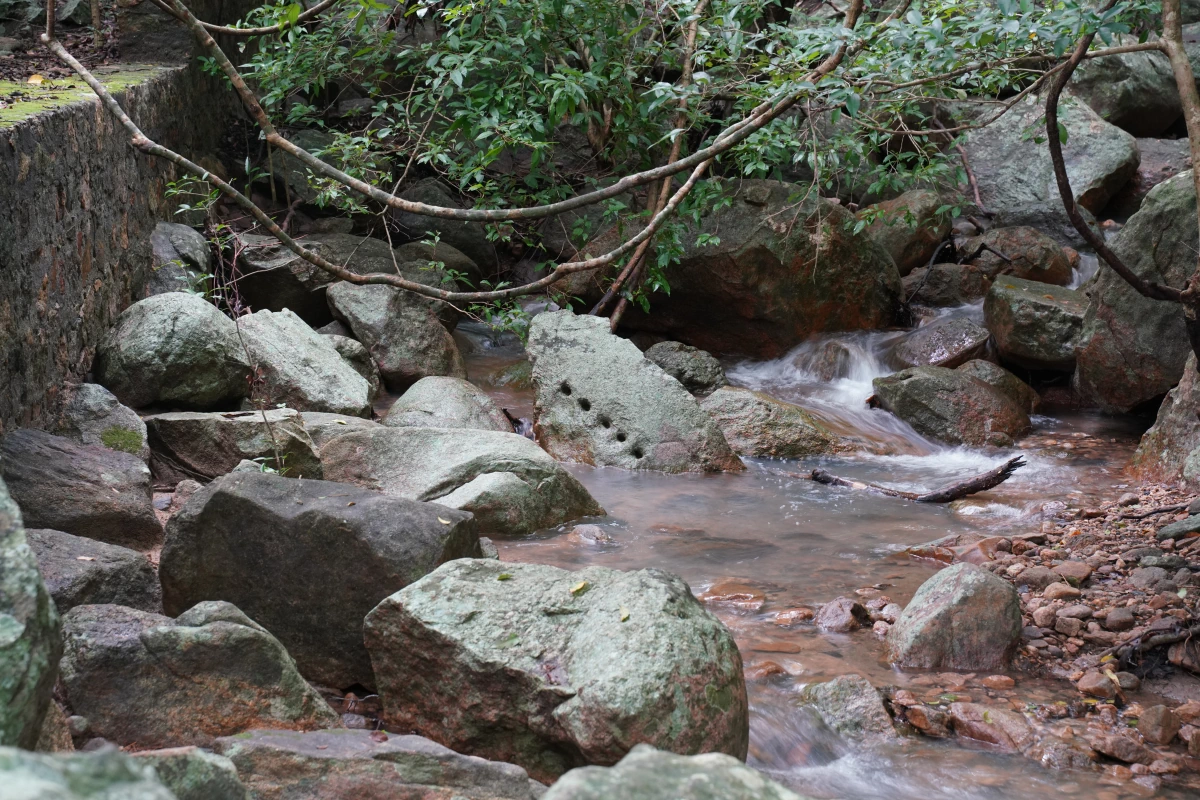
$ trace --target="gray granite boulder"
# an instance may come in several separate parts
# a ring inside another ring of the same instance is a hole
[[[1032,281],[1063,286],[1069,283],[1073,276],[1071,264],[1064,249],[1054,238],[1031,226],[995,227],[978,236],[967,238],[959,244],[960,257],[973,256],[968,263],[974,266],[991,280],[1001,275]],[[980,250],[980,245],[987,245],[991,250]]]
[[[745,457],[800,458],[837,452],[844,448],[842,440],[803,408],[745,388],[725,386],[716,390],[701,402],[701,407],[716,423],[735,452]]]
[[[943,569],[923,583],[887,635],[888,659],[897,667],[968,672],[1001,669],[1007,665],[1020,640],[1021,628],[1021,607],[1018,593],[1012,584],[973,564],[961,563]]]
[[[134,550],[53,530],[31,529],[26,532],[26,537],[37,558],[38,567],[59,612],[64,613],[75,606],[94,604],[118,604],[145,611],[157,613],[162,611],[161,590],[157,573],[147,556]]]
[[[391,217],[401,236],[410,241],[421,241],[436,237],[438,241],[451,245],[470,259],[488,276],[494,272],[498,263],[496,249],[488,239],[483,223],[439,218],[392,210]],[[435,179],[425,179],[399,193],[402,199],[434,206],[461,208],[457,200]]]
[[[729,446],[715,422],[705,414],[684,387],[647,358],[630,342],[612,334],[605,319],[562,311],[539,314],[531,324],[528,348],[536,388],[535,407],[535,432],[540,443],[558,460],[626,468],[681,472],[737,471],[745,468]]]
[[[177,800],[177,796],[161,782],[150,764],[138,761],[112,747],[97,752],[62,754],[42,754],[9,747],[0,747],[0,783],[13,797],[22,800]]]
[[[795,702],[800,705],[814,708],[831,730],[851,739],[894,739],[898,738],[880,694],[867,679],[857,674],[846,674],[823,682],[811,683],[804,687],[797,696]]]
[[[136,752],[132,755],[136,761],[153,766],[159,780],[173,792],[176,800],[251,800],[246,786],[240,780],[236,767],[228,758],[195,746],[180,747]]]
[[[956,368],[956,370],[987,384],[1011,400],[1019,407],[1032,414],[1040,402],[1040,397],[1031,387],[1012,373],[1000,366],[991,362],[977,359],[969,361]]]
[[[239,319],[242,339],[256,369],[255,399],[274,407],[282,403],[296,410],[370,416],[370,383],[346,361],[330,339],[316,332],[290,310],[277,312],[262,310]]]
[[[235,406],[247,393],[251,371],[234,322],[201,297],[173,291],[136,302],[120,314],[116,324],[98,348],[93,366],[96,382],[108,389],[124,404],[134,408],[156,405],[170,405],[187,408],[205,409]]]
[[[1197,373],[1197,358],[1192,354],[1188,358],[1178,385],[1169,391],[1158,411],[1154,424],[1143,436],[1130,464],[1130,473],[1141,480],[1163,482],[1181,482],[1192,487],[1200,486],[1200,377]]]
[[[877,203],[864,211],[874,214],[866,232],[890,254],[901,276],[907,276],[914,268],[926,266],[934,251],[950,233],[950,219],[948,215],[936,213],[943,204],[936,192],[919,189],[907,192],[894,199]]]
[[[1161,52],[1134,52],[1082,61],[1072,77],[1069,92],[1084,101],[1105,120],[1137,137],[1153,137],[1162,135],[1183,114],[1180,99],[1168,56]],[[1137,36],[1118,37],[1114,44],[1136,44]]]
[[[319,412],[305,412],[301,415],[306,430],[310,436],[318,453],[327,442],[336,437],[353,431],[377,429],[381,427],[380,423],[359,417]]]
[[[195,285],[211,272],[211,253],[209,243],[202,234],[189,226],[176,223],[159,222],[151,234],[151,270],[146,279],[146,296],[185,291],[191,288],[200,288]]]
[[[1191,350],[1180,305],[1142,297],[1112,270],[1102,265],[1088,293],[1090,299],[1084,316],[1073,381],[1074,389],[1084,402],[1107,411],[1124,412],[1163,395],[1178,383]],[[1194,270],[1195,250],[1192,243],[1198,239],[1195,196],[1191,169],[1155,186],[1110,245],[1126,265],[1143,278],[1182,289]]]
[[[890,412],[909,424],[921,435],[951,444],[1011,446],[1014,439],[1028,432],[1032,426],[1026,411],[990,385],[961,372],[943,367],[915,367],[873,380],[874,405]]]
[[[382,420],[382,424],[389,427],[413,427],[458,428],[512,432],[512,425],[490,397],[465,379],[440,376],[429,376],[417,381],[392,405]]]
[[[555,783],[542,800],[660,800],[667,798],[674,800],[807,800],[769,779],[765,774],[744,764],[737,758],[717,753],[683,756],[657,749],[647,744],[638,744],[619,763],[611,767],[585,767],[572,770]]]
[[[464,800],[537,800],[545,791],[545,787],[529,778],[525,770],[517,766],[458,753],[421,736],[388,734],[385,739],[367,730],[331,730],[306,732],[263,730],[218,740],[214,746],[231,760],[254,796],[282,800],[345,800],[349,798],[460,798]]]
[[[656,364],[666,373],[677,380],[691,393],[697,395],[707,395],[719,388],[728,384],[724,370],[718,360],[707,352],[678,342],[666,341],[652,345],[643,353],[646,359]]]
[[[69,389],[53,432],[87,445],[100,446],[129,453],[147,461],[150,454],[145,424],[133,410],[121,404],[113,394],[99,384],[80,384]]]
[[[1005,276],[997,277],[987,296],[984,305],[986,324],[993,337],[1002,360],[1025,368],[1073,371],[1088,298],[1082,293],[1056,286]]]
[[[476,755],[519,764],[538,780],[551,780],[576,765],[617,763],[635,744],[646,743],[686,754],[715,751],[745,758],[748,745],[748,712],[741,657],[728,630],[694,598],[682,579],[659,570],[621,572],[597,567],[571,572],[547,566],[479,560],[461,560],[449,563],[382,602],[368,616],[363,629],[389,724],[421,731],[453,748],[470,748]]]
[[[136,549],[150,549],[161,540],[162,528],[153,511],[149,468],[136,456],[99,446],[88,446],[34,429],[20,429],[0,439],[0,471],[15,502],[21,507],[26,524],[30,527],[47,528]]]
[[[294,480],[274,475],[248,472],[225,476],[196,493],[170,522],[159,565],[166,613],[175,614],[201,601],[221,599],[234,603],[280,639],[306,677],[332,686],[373,685],[369,660],[362,643],[361,621],[378,602],[451,559],[481,556],[476,525],[468,514],[431,504],[415,502],[352,486],[313,480]]]
[[[62,650],[59,615],[38,570],[35,554],[27,543],[20,511],[9,495],[4,481],[0,479],[0,747],[14,746],[31,749],[36,745],[58,673],[58,663]],[[6,757],[0,754],[0,765]]]
[[[381,428],[347,433],[328,442],[320,451],[327,480],[351,483],[400,497],[429,502],[474,513],[483,535],[520,535],[559,524],[576,518],[604,513],[582,484],[535,443],[517,434],[467,429],[404,428]]]
[[[348,336],[324,333],[341,357],[362,377],[368,382],[368,398],[371,403],[379,396],[382,385],[382,379],[378,368],[366,347],[356,340]]]
[[[72,711],[87,718],[91,733],[123,746],[160,747],[206,743],[217,737],[265,727],[308,729],[340,726],[340,718],[303,679],[282,643],[228,602],[203,602],[175,619],[114,605],[78,606],[66,614],[63,621],[64,651],[60,673]]]
[[[962,317],[952,317],[934,321],[917,329],[903,338],[891,351],[891,358],[899,367],[936,366],[954,368],[968,361],[985,356],[990,335],[988,331],[970,320]]]
[[[244,411],[224,413],[176,412],[152,415],[145,418],[152,450],[152,466],[157,479],[170,483],[185,479],[209,480],[232,471],[242,460],[251,460],[291,477],[320,478],[321,466],[313,441],[306,431],[301,414],[290,407],[263,411]],[[276,450],[283,464],[276,464]]]
[[[384,285],[358,285],[339,281],[328,288],[327,300],[334,316],[352,330],[356,339],[366,347],[379,369],[384,383],[393,391],[400,392],[421,378],[431,375],[444,375],[466,378],[465,365],[451,335],[439,319],[435,309],[428,300],[412,293]]]
[[[938,308],[958,306],[976,301],[984,297],[990,285],[990,278],[979,268],[968,264],[940,263],[927,267],[918,267],[903,279],[904,295],[911,304]]]

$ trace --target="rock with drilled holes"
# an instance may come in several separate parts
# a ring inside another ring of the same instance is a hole
[[[66,614],[63,622],[64,652],[61,664],[62,680],[73,712],[87,718],[92,734],[124,746],[159,747],[208,743],[212,738],[264,727],[308,729],[340,726],[340,718],[304,680],[282,644],[265,629],[227,602],[203,602],[175,619],[114,605],[79,606]]]
[[[363,629],[389,724],[419,730],[450,747],[521,765],[537,780],[552,780],[576,765],[616,763],[638,742],[686,754],[716,751],[744,759],[748,745],[747,699],[740,654],[728,630],[694,598],[683,580],[657,569],[623,572],[597,567],[571,572],[547,566],[480,560],[461,560],[449,563],[381,603],[367,618]]]
[[[535,386],[535,433],[542,444],[556,459],[606,466],[674,472],[738,471],[745,468],[716,425],[684,387],[647,358],[630,342],[612,334],[605,319],[562,311],[537,315],[531,326],[528,346]]]
[[[326,479],[351,483],[390,494],[473,512],[483,535],[521,535],[581,517],[605,513],[583,485],[535,443],[517,434],[469,429],[381,428],[347,433],[328,442],[321,450]]]
[[[362,644],[362,619],[380,601],[450,559],[481,556],[476,525],[468,514],[431,504],[417,503],[357,487],[323,481],[294,480],[274,475],[250,472],[227,475],[197,492],[169,523],[160,566],[166,612],[175,614],[200,601],[221,598],[234,603],[281,640],[306,677],[336,687],[373,684],[368,656]]]

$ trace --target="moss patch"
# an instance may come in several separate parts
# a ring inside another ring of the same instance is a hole
[[[100,438],[103,445],[108,448],[136,455],[140,454],[143,444],[142,438],[139,432],[118,426],[113,426],[102,432]]]
[[[46,81],[39,85],[0,80],[0,129],[13,126],[37,114],[73,103],[88,100],[96,96],[82,79],[74,77]],[[97,68],[94,74],[113,93],[146,82],[169,68],[150,65],[121,65],[121,66]]]

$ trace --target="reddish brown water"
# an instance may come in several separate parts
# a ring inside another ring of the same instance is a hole
[[[730,380],[802,404],[839,429],[865,439],[871,452],[803,461],[750,460],[745,474],[676,475],[579,466],[569,467],[607,510],[607,516],[583,521],[598,524],[611,540],[599,543],[571,532],[576,522],[523,538],[496,542],[503,560],[545,563],[567,568],[600,565],[621,569],[662,568],[682,575],[698,595],[716,583],[732,580],[761,592],[766,602],[759,611],[713,607],[735,635],[750,675],[772,661],[783,673],[749,682],[752,714],[751,763],[804,795],[833,798],[975,799],[1074,796],[1111,800],[1147,796],[1140,786],[1105,784],[1097,773],[1050,771],[1023,757],[996,754],[955,742],[913,738],[891,747],[855,748],[816,728],[791,700],[805,683],[855,671],[880,685],[919,686],[924,677],[893,671],[884,660],[882,644],[868,629],[845,635],[819,633],[810,625],[785,629],[775,624],[776,611],[821,603],[860,590],[864,599],[883,593],[902,605],[935,569],[900,552],[908,546],[967,531],[1023,532],[1040,529],[1042,505],[1060,499],[1081,506],[1120,490],[1123,470],[1142,430],[1136,422],[1083,414],[1035,418],[1036,432],[1020,444],[1029,464],[996,490],[947,506],[927,505],[815,484],[797,475],[818,465],[836,474],[912,489],[931,489],[996,465],[1017,451],[950,448],[925,440],[891,415],[865,407],[871,378],[889,372],[886,350],[901,334],[842,335],[852,355],[839,380],[821,381],[808,369],[821,342],[808,343],[775,362],[729,365]],[[516,416],[532,416],[531,392],[495,387],[493,376],[522,357],[518,345],[498,346],[466,331],[459,333],[471,378]],[[1017,699],[1041,701],[1064,694],[1062,686],[1017,677]]]

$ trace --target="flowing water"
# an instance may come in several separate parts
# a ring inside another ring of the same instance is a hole
[[[863,441],[862,451],[801,461],[750,460],[745,474],[673,475],[580,466],[569,467],[609,513],[592,521],[608,534],[606,541],[573,533],[574,523],[523,538],[497,542],[502,559],[577,568],[593,564],[622,569],[658,567],[683,575],[698,595],[715,584],[745,586],[764,595],[762,608],[713,607],[737,638],[749,675],[769,669],[774,677],[750,681],[752,764],[803,794],[826,798],[971,799],[1085,796],[1102,800],[1146,795],[1139,786],[1104,784],[1098,774],[1050,771],[1021,756],[999,755],[952,740],[908,739],[896,745],[865,748],[846,745],[791,702],[803,684],[855,671],[876,685],[921,686],[923,676],[893,671],[884,660],[882,642],[868,630],[844,635],[819,633],[810,624],[791,629],[775,625],[775,613],[848,595],[867,599],[883,593],[903,606],[935,567],[902,553],[908,546],[963,532],[1027,532],[1040,528],[1043,504],[1051,500],[1086,506],[1123,486],[1123,470],[1142,428],[1129,420],[1066,413],[1034,417],[1035,431],[1014,450],[949,447],[927,440],[890,414],[866,406],[873,378],[892,372],[887,353],[906,331],[841,334],[809,340],[777,360],[726,364],[730,381],[804,406],[838,431]],[[1029,463],[1000,488],[948,505],[928,505],[816,484],[800,476],[817,465],[835,474],[912,490],[932,489],[995,466],[1018,451]],[[523,357],[518,344],[493,342],[468,325],[458,333],[471,377],[517,417],[532,416],[532,393],[496,385],[496,375]],[[1062,689],[1017,675],[1020,698],[1042,702],[1062,695]],[[981,317],[980,306],[968,306],[944,313]]]

